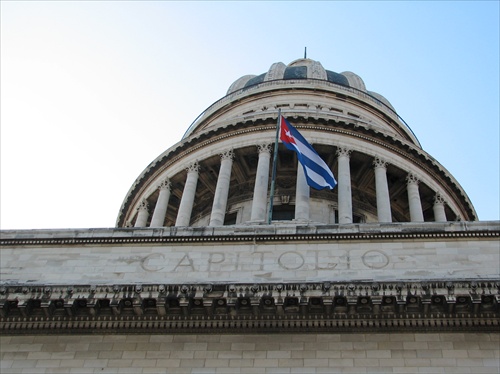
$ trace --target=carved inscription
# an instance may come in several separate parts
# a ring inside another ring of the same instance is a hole
[[[382,269],[388,266],[390,262],[389,256],[381,250],[370,250],[366,251],[352,250],[341,250],[336,253],[331,253],[327,251],[314,250],[304,251],[289,250],[276,252],[268,251],[254,251],[250,253],[218,252],[201,253],[188,251],[174,254],[153,253],[137,259],[140,263],[142,269],[147,272],[154,272],[165,271],[178,273],[185,272],[207,272],[212,273],[224,271],[244,271],[251,272],[258,277],[260,272],[287,271],[298,271],[303,270],[326,271],[364,269]]]
[[[362,260],[363,264],[367,266],[369,268],[376,269],[380,269],[386,267],[389,263],[389,258],[383,251],[377,250],[370,250],[365,252],[362,256]]]

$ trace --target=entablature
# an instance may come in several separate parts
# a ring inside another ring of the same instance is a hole
[[[374,282],[347,282],[327,281],[310,283],[251,283],[161,284],[79,285],[35,285],[21,284],[0,286],[0,331],[5,334],[88,333],[98,331],[102,333],[208,333],[331,332],[451,331],[493,331],[500,327],[500,279],[450,280],[426,280],[428,281]]]

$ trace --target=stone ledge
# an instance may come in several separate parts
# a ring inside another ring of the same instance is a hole
[[[154,243],[209,242],[275,242],[292,240],[297,241],[352,240],[382,240],[393,239],[404,240],[450,238],[500,238],[500,220],[490,222],[457,222],[435,223],[412,223],[325,225],[316,224],[304,225],[295,225],[288,223],[278,223],[270,225],[248,225],[213,227],[177,227],[155,228],[112,228],[90,229],[40,230],[6,230],[0,231],[0,246],[24,245],[67,244],[99,244]]]

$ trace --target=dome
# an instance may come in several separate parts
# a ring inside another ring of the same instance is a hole
[[[364,83],[362,79],[359,76],[352,72],[347,71],[345,72],[340,73],[347,78],[349,85],[350,86],[364,92],[366,92],[366,88]]]
[[[216,102],[201,114],[189,127],[185,134],[185,138],[197,132],[206,130],[214,124],[209,119],[229,102],[233,101],[236,97],[240,100],[244,98],[248,99],[257,92],[264,92],[279,91],[284,94],[283,88],[289,88],[305,90],[324,90],[328,95],[334,92],[337,97],[349,97],[348,101],[355,100],[362,102],[370,101],[377,111],[383,112],[383,117],[389,117],[394,121],[389,129],[385,120],[381,121],[369,118],[370,114],[359,114],[359,105],[356,105],[356,110],[345,112],[350,116],[359,117],[359,121],[364,121],[374,127],[378,127],[398,137],[409,139],[417,146],[421,146],[413,132],[397,114],[395,109],[385,97],[375,91],[368,91],[362,78],[353,72],[347,71],[339,73],[324,68],[321,62],[306,58],[302,58],[291,62],[287,65],[281,62],[272,63],[267,72],[259,74],[248,74],[239,78],[232,83],[227,91],[226,96]],[[318,104],[297,103],[297,105],[291,104],[296,110],[307,107],[309,111]],[[249,107],[242,113],[258,113],[260,108]],[[337,113],[344,112],[342,108],[332,110]]]
[[[244,87],[247,83],[249,81],[256,77],[255,75],[245,75],[234,82],[231,85],[228,90],[228,94],[235,91],[239,90]]]
[[[393,106],[390,103],[385,97],[375,92],[371,91],[366,91],[369,95],[379,100],[384,104],[390,108],[394,110]]]
[[[268,71],[259,75],[246,75],[238,79],[231,85],[227,91],[227,95],[242,89],[251,87],[267,81],[278,80],[307,79],[317,79],[344,86],[351,87],[366,93],[378,99],[393,110],[394,109],[388,100],[378,93],[367,90],[363,81],[359,76],[354,73],[347,71],[348,72],[338,73],[324,69],[321,63],[311,59],[305,58],[296,60],[286,65],[281,62],[273,63]]]
[[[452,175],[422,148],[413,132],[397,114],[387,99],[378,93],[367,90],[362,78],[350,71],[338,73],[325,69],[320,62],[306,58],[296,60],[286,65],[281,62],[273,63],[266,73],[246,75],[235,80],[224,97],[216,101],[192,123],[181,141],[164,152],[149,164],[129,190],[118,215],[117,227],[208,227],[215,226],[264,224],[268,210],[272,210],[272,222],[291,221],[297,224],[348,224],[477,220],[475,210],[465,192]],[[269,193],[271,156],[274,152],[274,146],[278,113],[287,118],[313,146],[319,156],[338,179],[338,186],[331,191],[315,190],[303,185],[302,168],[296,155],[282,144],[278,144],[276,188],[272,206]]]

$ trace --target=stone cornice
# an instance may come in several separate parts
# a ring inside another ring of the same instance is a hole
[[[192,333],[365,332],[429,332],[450,331],[475,332],[496,330],[500,325],[500,280],[476,280],[409,282],[349,282],[237,284],[181,284],[77,285],[50,286],[38,285],[10,285],[0,287],[0,331],[5,335],[21,334],[76,333]]]
[[[148,237],[104,237],[82,238],[36,238],[28,239],[24,238],[6,239],[0,239],[0,246],[61,245],[106,244],[165,243],[200,243],[205,242],[209,243],[230,242],[275,242],[292,241],[296,242],[311,241],[368,241],[381,240],[385,241],[394,239],[403,241],[408,240],[463,239],[476,239],[480,238],[491,239],[500,238],[500,232],[472,232],[463,233],[447,232],[399,233],[346,233],[324,234],[319,233],[301,234],[292,234],[246,235],[242,234],[234,235],[188,236],[170,236],[160,237],[156,236]]]
[[[423,223],[417,224],[409,223],[346,225],[294,225],[289,223],[281,225],[205,227],[185,227],[106,229],[71,230],[7,230],[1,231],[0,246],[21,246],[101,244],[172,243],[266,242],[360,241],[417,240],[459,239],[472,239],[481,240],[496,239],[500,237],[500,222],[487,222]]]

